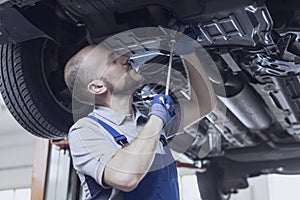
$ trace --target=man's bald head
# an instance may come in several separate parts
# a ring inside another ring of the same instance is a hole
[[[87,87],[90,82],[97,78],[100,78],[103,71],[108,64],[108,58],[110,51],[103,46],[95,45],[90,45],[83,48],[68,61],[65,67],[64,74],[64,78],[67,85],[70,90],[75,98],[83,103],[92,104],[94,103],[94,96],[88,91]]]

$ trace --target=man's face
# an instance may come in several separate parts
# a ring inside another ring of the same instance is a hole
[[[132,67],[129,62],[130,60],[129,56],[125,55],[120,55],[116,53],[108,51],[109,52],[105,52],[106,54],[106,58],[107,62],[106,66],[101,75],[104,78],[108,81],[113,88],[110,88],[114,94],[125,94],[132,93],[136,88],[140,86],[139,84],[143,81],[143,77],[135,71]]]
[[[125,55],[119,55],[115,53],[111,53],[111,54],[108,59],[111,64],[108,67],[106,71],[107,73],[108,80],[110,80],[114,87],[114,89],[113,93],[116,94],[122,93],[125,94],[132,94],[136,88],[140,86],[139,84],[143,81],[143,77],[135,71],[132,67],[129,62],[130,60],[129,56]]]

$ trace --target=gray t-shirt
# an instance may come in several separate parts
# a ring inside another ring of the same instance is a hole
[[[95,121],[86,117],[77,121],[71,128],[69,134],[69,143],[74,167],[78,174],[81,181],[81,184],[85,193],[86,199],[90,199],[91,197],[89,189],[86,182],[85,175],[92,177],[99,185],[105,189],[109,189],[112,188],[106,185],[102,182],[103,174],[105,167],[109,161],[115,154],[118,150],[122,148],[119,144],[117,144],[111,134]],[[147,117],[143,115],[137,110],[135,119],[133,119],[131,115],[125,115],[114,111],[109,108],[97,106],[90,115],[95,116],[112,127],[121,134],[125,135],[130,144],[138,135],[143,128],[143,126],[147,120]],[[155,170],[171,164],[174,160],[168,147],[163,147],[162,143],[158,142],[156,156],[150,171]],[[119,191],[113,188],[112,192],[109,199],[115,200],[120,199]]]

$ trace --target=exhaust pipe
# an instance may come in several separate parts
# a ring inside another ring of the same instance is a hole
[[[217,96],[233,114],[248,128],[254,130],[261,130],[266,129],[270,126],[272,122],[272,118],[269,114],[265,105],[263,101],[254,89],[249,85],[243,82],[239,77],[231,75],[225,83],[226,97],[219,95]]]

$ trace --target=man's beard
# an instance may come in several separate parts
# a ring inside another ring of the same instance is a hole
[[[141,86],[144,80],[142,77],[140,80],[135,79],[131,76],[129,72],[125,74],[125,80],[124,78],[125,83],[123,83],[122,87],[113,87],[113,91],[112,94],[117,95],[132,95],[136,90],[137,89]]]
[[[101,79],[106,85],[111,93],[113,93],[114,89],[114,87],[110,81],[106,78],[105,77],[101,77]]]

